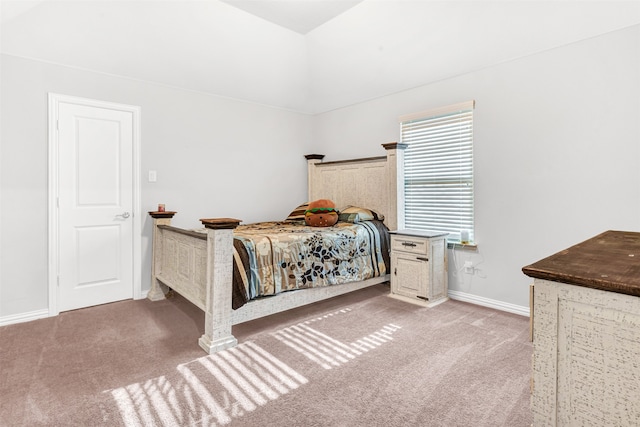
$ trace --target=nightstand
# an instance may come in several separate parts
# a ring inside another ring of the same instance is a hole
[[[431,307],[448,300],[448,280],[446,246],[446,233],[441,233],[406,229],[391,232],[391,297],[424,306]]]

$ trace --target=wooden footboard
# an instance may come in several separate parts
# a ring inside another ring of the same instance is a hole
[[[227,218],[205,219],[201,220],[207,230],[207,234],[171,227],[170,222],[176,212],[148,212],[154,219],[154,231],[152,271],[152,283],[148,298],[152,300],[164,299],[166,290],[170,288],[197,306],[205,312],[205,332],[199,341],[200,346],[210,354],[236,345],[237,341],[231,333],[231,324],[232,309],[231,305],[233,260],[233,231],[241,220]]]
[[[169,216],[165,213],[149,212],[154,219],[154,253],[152,283],[149,298],[153,300],[163,299],[168,288],[175,291],[205,312],[205,334],[200,338],[199,345],[210,354],[234,346],[237,342],[231,332],[231,326],[337,296],[370,286],[388,281],[389,274],[361,281],[332,286],[290,291],[275,296],[265,297],[251,301],[236,310],[231,309],[233,258],[233,229],[240,221],[227,219],[206,219],[201,221],[207,228],[207,234],[177,228],[169,225],[174,212]]]
[[[203,310],[206,308],[206,287],[207,235],[177,228],[169,225],[157,225],[156,240],[159,244],[157,248],[158,260],[156,261],[155,282],[158,287],[164,285],[169,287]],[[153,294],[157,297],[162,298],[155,290]]]
[[[233,262],[233,231],[240,223],[238,219],[228,218],[201,219],[207,234],[171,227],[171,220],[176,212],[148,212],[154,218],[153,237],[152,282],[148,297],[152,300],[163,299],[169,287],[205,311],[205,331],[198,343],[209,354],[237,345],[237,341],[230,331],[233,325],[329,298],[389,280],[389,274],[363,281],[332,286],[292,291],[251,301],[237,310],[232,310]],[[399,204],[402,199],[397,177],[402,164],[402,144],[384,144],[388,156],[336,162],[321,163],[322,156],[314,155],[308,156],[310,198],[332,198],[341,208],[349,204],[376,209],[385,215],[387,226],[394,230],[401,220]],[[330,183],[339,184],[340,189],[327,189]],[[358,183],[359,191],[353,191],[354,182]],[[368,186],[372,189],[367,191],[363,189]]]

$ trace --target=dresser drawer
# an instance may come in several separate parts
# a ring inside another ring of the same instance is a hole
[[[428,241],[424,239],[401,235],[395,235],[391,237],[391,247],[392,251],[397,251],[419,255],[428,255]]]

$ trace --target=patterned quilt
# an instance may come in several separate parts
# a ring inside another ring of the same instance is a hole
[[[364,280],[386,274],[389,263],[389,238],[387,228],[379,221],[366,221],[358,223],[339,222],[333,227],[307,227],[303,221],[286,221],[284,222],[267,222],[243,225],[234,230],[234,310],[252,298],[270,295],[289,290],[332,285]]]

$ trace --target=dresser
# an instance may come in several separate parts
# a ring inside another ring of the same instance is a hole
[[[608,231],[523,268],[525,274],[534,278],[532,309],[533,341],[532,398],[533,426],[640,426],[640,232]]]
[[[448,285],[446,247],[446,233],[439,233],[417,230],[404,229],[391,232],[391,297],[424,306],[430,307],[446,301],[448,297]]]

